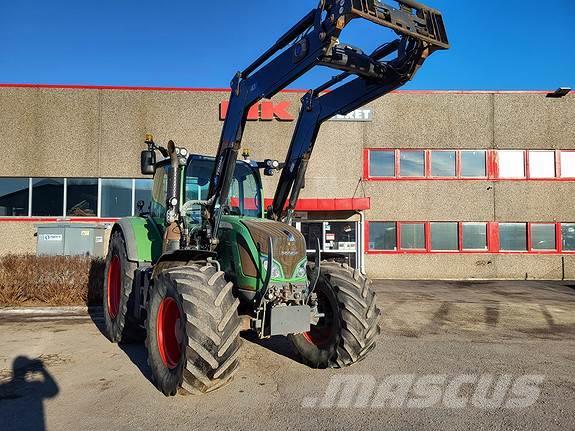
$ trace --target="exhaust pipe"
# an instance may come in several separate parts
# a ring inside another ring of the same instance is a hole
[[[180,184],[179,177],[180,163],[175,144],[171,139],[168,143],[168,153],[170,160],[170,164],[171,168],[168,176],[166,210],[166,217],[167,227],[164,234],[163,249],[164,253],[180,249],[181,231],[179,224],[180,216]]]

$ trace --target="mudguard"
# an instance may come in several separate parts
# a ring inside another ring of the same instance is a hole
[[[128,260],[135,262],[154,262],[159,259],[162,253],[162,235],[157,225],[150,218],[140,217],[126,217],[117,221],[113,227],[112,232],[119,230],[123,234],[126,244]]]

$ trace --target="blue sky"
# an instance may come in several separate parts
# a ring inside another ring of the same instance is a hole
[[[316,6],[317,0],[278,1],[262,0],[198,2],[194,1],[105,0],[95,1],[0,0],[0,83],[33,83],[189,87],[227,87],[234,72],[246,66],[310,9]],[[545,2],[530,0],[421,0],[443,11],[453,49],[434,54],[407,89],[510,90],[545,90],[563,86],[575,86],[575,57],[573,47],[575,43],[575,0],[549,0]],[[383,31],[368,23],[354,23],[341,39],[368,51],[394,35],[389,30]],[[291,88],[311,88],[333,73],[320,70],[298,80]]]

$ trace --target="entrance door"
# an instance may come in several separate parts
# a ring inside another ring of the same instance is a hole
[[[353,221],[303,221],[296,223],[296,227],[301,231],[305,238],[308,255],[314,255],[318,238],[321,251],[338,253],[345,256],[347,264],[355,268],[358,266],[358,255],[357,226],[357,222]]]

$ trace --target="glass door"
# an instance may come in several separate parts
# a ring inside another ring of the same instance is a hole
[[[305,238],[308,255],[314,256],[317,242],[319,238],[320,250],[326,252],[331,252],[340,254],[344,256],[347,263],[354,268],[358,266],[357,262],[358,258],[357,249],[358,245],[357,234],[357,222],[353,221],[338,221],[334,222],[314,221],[303,221],[296,223],[296,227],[301,231]]]

